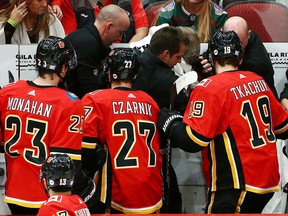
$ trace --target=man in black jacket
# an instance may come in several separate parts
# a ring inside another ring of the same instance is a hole
[[[153,34],[149,46],[140,56],[140,65],[137,76],[133,84],[133,88],[145,91],[147,93],[155,100],[160,108],[164,107],[168,108],[172,107],[177,110],[183,113],[184,112],[189,98],[182,92],[177,95],[175,100],[172,88],[174,83],[178,78],[172,70],[173,66],[181,61],[181,58],[184,54],[189,41],[188,37],[183,33],[181,29],[172,26],[168,26],[160,29]],[[171,163],[169,165],[170,181],[164,181],[164,203],[160,213],[181,213],[182,205],[182,201],[181,194],[179,190],[176,175]],[[165,176],[168,163],[166,163],[168,154],[163,154],[163,172]]]
[[[66,36],[66,39],[71,42],[76,51],[78,59],[78,65],[75,69],[71,71],[66,81],[68,90],[72,92],[81,98],[88,92],[101,88],[105,88],[108,87],[97,82],[100,69],[101,61],[108,55],[111,50],[109,47],[113,42],[122,39],[123,35],[130,25],[130,21],[126,12],[121,8],[115,5],[109,5],[102,8],[93,25],[91,22],[84,27],[73,32]]]
[[[171,91],[173,84],[177,79],[179,77],[171,70],[176,64],[181,62],[181,58],[185,53],[186,48],[190,40],[187,37],[181,30],[171,26],[167,26],[155,32],[150,41],[149,48],[144,51],[140,56],[141,64],[138,73],[137,77],[133,84],[133,88],[139,89],[144,91],[148,93],[158,104],[159,108],[165,107],[169,108],[171,104]],[[184,112],[187,102],[187,98],[184,94],[180,93],[176,98],[175,104],[173,104],[175,109],[181,112]]]

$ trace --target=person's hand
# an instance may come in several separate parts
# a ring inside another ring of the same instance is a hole
[[[53,11],[59,20],[61,20],[63,16],[63,14],[61,8],[57,5],[53,5],[52,7]]]
[[[18,24],[21,23],[24,18],[28,13],[27,5],[26,1],[25,1],[18,5],[19,6],[14,5],[14,8],[11,13],[9,18]]]
[[[158,115],[158,119],[157,124],[158,129],[163,131],[164,132],[167,139],[170,139],[171,131],[172,131],[174,126],[179,123],[182,122],[183,117],[179,112],[174,110],[170,110],[164,107],[165,108],[160,109],[160,111]]]
[[[207,73],[212,71],[212,66],[207,59],[206,60],[203,56],[199,56],[200,62],[202,64],[203,68],[202,73]]]
[[[283,98],[280,103],[281,103],[281,104],[287,112],[288,110],[288,99],[287,98]]]

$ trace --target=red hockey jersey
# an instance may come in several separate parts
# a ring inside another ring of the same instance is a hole
[[[47,198],[39,179],[40,168],[45,158],[51,153],[66,153],[74,160],[81,160],[82,123],[84,118],[84,108],[81,101],[73,94],[59,88],[50,86],[36,86],[33,82],[21,80],[3,87],[0,91],[0,104],[1,126],[4,131],[5,151],[5,155],[7,171],[7,180],[5,186],[6,192],[4,201],[26,207],[39,208]]]
[[[52,196],[44,203],[43,204],[39,210],[37,216],[90,216],[90,214],[89,210],[83,200],[77,195],[55,195],[53,196]]]
[[[212,180],[210,186],[212,191],[228,189],[244,189],[256,193],[265,193],[279,190],[279,177],[275,134],[280,133],[287,127],[287,113],[280,105],[263,79],[254,73],[245,71],[233,71],[231,72],[225,72],[201,81],[193,91],[184,116],[184,122],[191,127],[194,131],[198,133],[198,138],[203,136],[203,146],[208,145],[204,140],[211,140],[209,148],[211,167],[210,171]],[[192,140],[194,136],[190,133]]]
[[[112,190],[111,204],[113,208],[125,213],[151,213],[157,211],[162,205],[162,178],[161,173],[162,159],[159,152],[160,144],[160,135],[155,124],[158,118],[159,108],[155,101],[143,91],[139,91],[112,89],[93,91],[82,99],[86,112],[83,130],[83,138],[98,138],[102,144],[107,144],[109,154],[111,158],[112,176],[112,189],[107,188],[107,165],[103,168],[101,201],[105,202],[107,194],[107,190]],[[86,141],[82,143],[82,148],[95,148],[96,143]]]

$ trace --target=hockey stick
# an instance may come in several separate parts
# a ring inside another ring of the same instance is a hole
[[[176,98],[177,96],[181,91],[197,81],[198,80],[198,76],[196,72],[195,71],[191,71],[186,73],[181,76],[176,80],[171,88],[170,97],[170,109],[174,109],[175,105]],[[171,155],[172,153],[170,144],[170,140],[167,140],[167,150],[166,154],[164,179],[167,185],[167,189],[166,193],[164,190],[164,198],[166,205],[167,211],[170,201],[170,173]]]

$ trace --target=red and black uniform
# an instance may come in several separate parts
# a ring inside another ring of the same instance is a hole
[[[39,180],[40,169],[43,162],[49,154],[56,153],[67,153],[76,163],[80,163],[81,159],[82,124],[84,116],[84,109],[82,103],[74,94],[53,86],[37,86],[33,82],[21,80],[3,87],[0,91],[0,104],[1,126],[4,133],[4,146],[7,171],[7,180],[5,186],[6,191],[4,201],[11,204],[29,208],[39,208],[46,199],[47,201],[47,196]]]
[[[83,200],[77,195],[55,195],[50,197],[49,198],[45,203],[44,202],[39,211],[37,215],[38,216],[58,215],[61,216],[80,216],[78,215],[85,216],[90,216],[90,214],[89,210]]]
[[[142,91],[135,91],[125,88],[118,88],[95,91],[85,95],[82,100],[86,111],[84,127],[83,128],[83,136],[82,149],[95,149],[97,145],[106,144],[107,146],[111,163],[106,163],[102,169],[101,188],[101,194],[100,198],[103,203],[110,199],[108,191],[112,191],[111,198],[111,207],[116,210],[125,213],[152,213],[160,209],[162,205],[162,178],[161,174],[162,160],[159,150],[160,146],[160,135],[155,124],[158,118],[159,109],[157,104],[152,98]],[[109,188],[108,181],[109,165],[112,170],[112,188]]]
[[[279,189],[280,178],[279,177],[276,144],[276,138],[286,139],[288,136],[288,114],[278,102],[264,80],[256,74],[246,71],[229,71],[214,76],[207,79],[202,80],[192,92],[189,103],[185,112],[183,120],[185,124],[182,124],[173,131],[172,142],[178,144],[181,149],[191,152],[195,152],[209,146],[210,174],[211,174],[210,187],[210,192],[215,192],[229,190],[242,190],[257,194],[272,194]],[[213,214],[213,206],[217,201],[217,194],[214,200],[209,200],[208,212]],[[253,203],[249,204],[253,209]],[[237,211],[235,207],[234,212]]]

